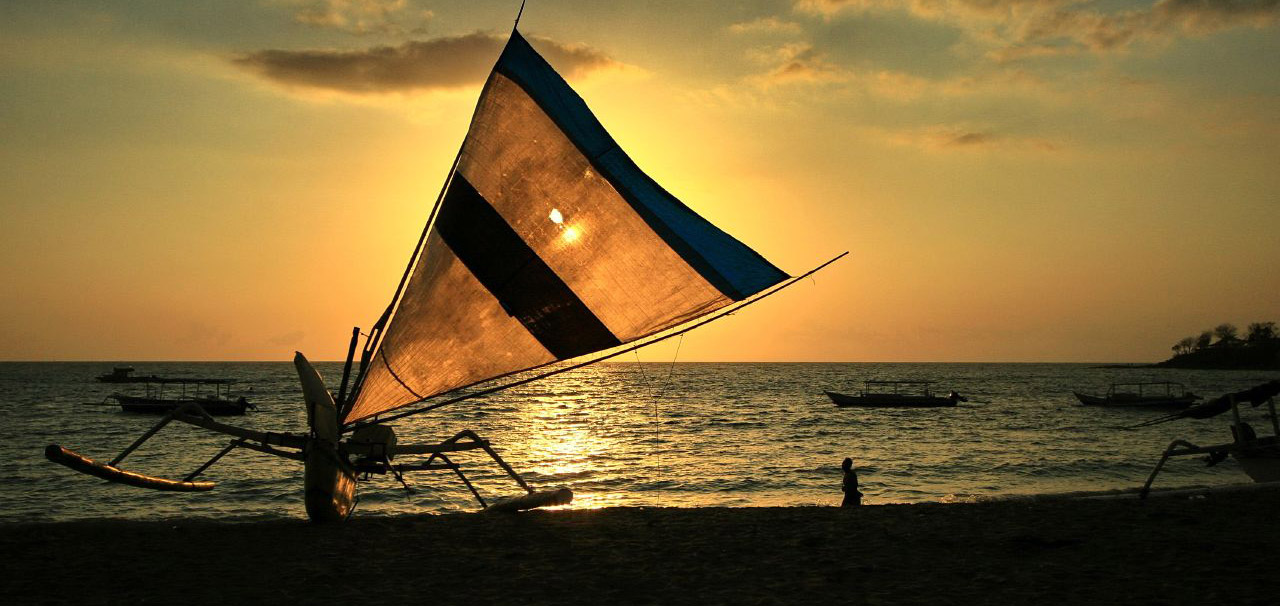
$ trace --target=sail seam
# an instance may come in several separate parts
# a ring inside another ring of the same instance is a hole
[[[421,400],[424,397],[412,388],[403,380],[399,376],[391,365],[386,357],[385,348],[380,347],[378,350],[378,355],[393,378],[406,390]]]

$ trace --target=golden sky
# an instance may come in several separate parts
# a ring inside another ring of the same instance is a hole
[[[639,166],[692,208],[795,275],[846,249],[851,256],[782,294],[683,338],[680,360],[853,361],[1149,361],[1163,359],[1177,340],[1218,324],[1280,319],[1280,3],[1276,0],[750,0],[741,2],[532,0],[519,28],[578,91]],[[251,0],[201,3],[82,1],[0,4],[0,360],[288,360],[296,348],[314,359],[342,358],[352,325],[369,327],[388,302],[463,136],[481,85],[509,32],[519,1],[341,0]],[[670,347],[642,354],[641,359],[670,360]]]

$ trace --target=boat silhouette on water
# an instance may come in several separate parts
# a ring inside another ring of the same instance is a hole
[[[1183,384],[1174,382],[1136,382],[1134,383],[1115,383],[1111,385],[1105,395],[1098,396],[1072,392],[1083,405],[1125,408],[1184,408],[1203,398],[1186,390]]]
[[[953,407],[960,403],[968,400],[954,391],[945,396],[935,395],[930,387],[936,382],[924,380],[869,380],[864,382],[864,388],[859,395],[849,395],[828,391],[823,392],[839,407],[883,407],[916,408]]]
[[[168,414],[188,404],[197,404],[211,416],[244,415],[249,410],[256,410],[256,406],[248,401],[245,396],[233,396],[228,393],[230,386],[235,383],[235,379],[211,378],[165,378],[153,376],[139,379],[146,385],[146,395],[136,395],[117,393],[110,395],[107,399],[114,399],[125,412],[152,414]],[[171,386],[171,392],[166,395],[165,386]],[[205,390],[206,385],[212,388],[212,394]]]
[[[123,366],[125,367],[114,367],[110,373],[99,375],[95,378],[98,382],[109,383],[142,383],[158,378],[153,375],[144,377],[131,374],[136,370],[132,367]]]
[[[392,422],[580,368],[687,332],[787,288],[845,255],[840,255],[799,276],[790,276],[683,204],[637,167],[561,77],[515,28],[483,88],[468,131],[391,301],[360,345],[361,330],[353,329],[339,387],[334,393],[301,353],[294,355],[308,420],[307,433],[267,432],[221,423],[199,401],[179,405],[110,462],[102,463],[55,444],[45,449],[48,459],[80,472],[133,486],[178,491],[210,491],[214,483],[196,479],[228,452],[238,447],[303,463],[306,509],[313,522],[339,522],[353,513],[359,481],[389,475],[408,490],[408,472],[443,471],[458,477],[483,509],[508,510],[567,504],[573,495],[567,488],[536,491],[480,436],[466,428],[439,442],[403,444],[397,440]],[[231,436],[232,442],[181,481],[158,478],[120,469],[123,459],[172,420]],[[463,472],[463,456],[484,454],[525,492],[520,497],[494,502],[484,497]]]

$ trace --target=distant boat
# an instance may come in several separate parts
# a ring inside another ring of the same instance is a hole
[[[114,398],[124,411],[129,412],[153,414],[166,414],[189,404],[197,404],[210,415],[244,415],[247,410],[256,409],[244,396],[234,397],[226,392],[235,379],[197,378],[164,378],[152,376],[138,379],[146,384],[146,394],[141,396],[118,393],[108,396],[109,400]],[[166,396],[164,389],[166,385],[178,385],[178,394]],[[212,395],[201,388],[207,385],[213,385]],[[187,386],[195,386],[195,390],[189,390]]]
[[[114,367],[112,372],[96,376],[96,381],[107,383],[143,383],[155,378],[155,376],[146,377],[136,376],[132,375],[134,368],[125,366],[126,367]]]
[[[934,395],[931,390],[932,381],[910,380],[872,380],[864,382],[864,389],[860,395],[849,395],[828,391],[823,392],[839,407],[906,407],[917,408],[940,407],[955,407],[957,402],[968,401],[953,390],[946,397]]]
[[[1184,408],[1203,398],[1186,390],[1182,383],[1168,382],[1141,382],[1137,383],[1113,383],[1104,396],[1098,396],[1073,392],[1083,405],[1115,407],[1151,407]]]
[[[1201,447],[1181,439],[1175,440],[1168,446],[1140,492],[1140,496],[1145,497],[1157,475],[1171,456],[1203,455],[1208,465],[1212,466],[1230,456],[1236,459],[1245,473],[1256,482],[1280,482],[1280,421],[1277,416],[1274,398],[1280,394],[1280,381],[1273,380],[1243,391],[1227,394],[1193,407],[1134,426],[1143,427],[1183,418],[1207,419],[1230,411],[1233,417],[1232,430],[1233,442]],[[1248,403],[1255,407],[1267,403],[1273,435],[1259,437],[1251,425],[1241,420],[1239,403]]]

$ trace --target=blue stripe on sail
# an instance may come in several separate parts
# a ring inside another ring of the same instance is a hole
[[[730,299],[741,300],[784,280],[787,275],[751,249],[695,213],[639,169],[611,137],[579,96],[527,42],[517,31],[513,33],[494,70],[518,84],[558,126],[657,234],[709,282]]]

